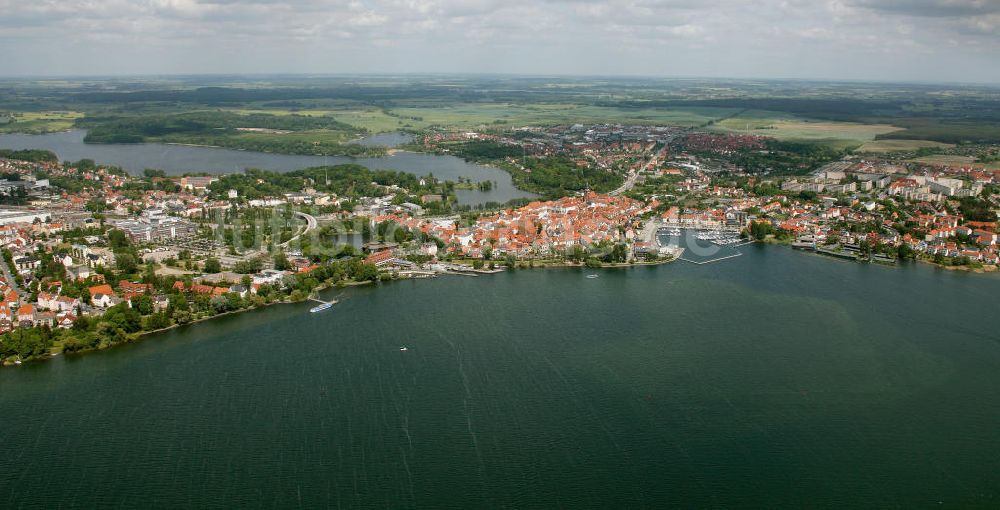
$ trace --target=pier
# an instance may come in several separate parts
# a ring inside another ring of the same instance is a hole
[[[655,244],[662,253],[671,252],[675,259],[698,265],[705,265],[738,257],[743,254],[737,248],[755,243],[752,239],[744,241],[738,238],[740,228],[722,225],[712,225],[682,224],[678,222],[665,222],[654,219],[646,224],[641,237]],[[674,235],[677,242],[689,241],[693,238],[698,240],[707,242],[719,248],[731,248],[735,253],[707,260],[698,261],[682,256],[688,251],[672,242],[670,246],[663,246],[660,240],[660,234],[667,234]],[[681,231],[680,235],[671,233],[675,231]]]
[[[320,304],[326,304],[333,305],[338,303],[339,302],[335,299],[330,301],[326,301],[322,300],[317,297],[313,297],[311,296],[307,298],[308,300],[316,302]]]
[[[694,264],[699,265],[704,265],[738,257],[744,255],[740,252],[737,253],[713,259],[702,261],[696,261],[685,258],[680,258],[680,260]]]
[[[338,303],[338,300],[335,298],[329,301],[325,301],[319,298],[319,294],[315,291],[308,295],[307,300],[315,302],[322,305],[334,305]],[[340,295],[337,296],[340,297]]]

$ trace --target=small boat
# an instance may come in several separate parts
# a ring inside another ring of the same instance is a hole
[[[334,303],[324,303],[319,305],[318,305],[310,309],[310,313],[315,313],[323,311],[328,309],[332,307]]]
[[[404,346],[400,348],[400,351],[404,352],[408,351],[408,348]]]
[[[586,278],[591,279],[595,279],[599,277],[599,275],[597,274],[590,274],[586,276]]]

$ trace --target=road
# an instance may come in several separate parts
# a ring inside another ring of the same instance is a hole
[[[611,195],[619,195],[633,188],[638,177],[642,172],[648,170],[658,162],[663,157],[667,150],[668,144],[665,143],[663,147],[657,152],[641,167],[629,173],[624,183],[618,188],[608,193]]]
[[[18,288],[16,281],[8,265],[4,259],[0,258],[0,269],[2,269],[3,276],[9,284],[12,289],[15,290],[22,299],[27,295],[22,289]]]
[[[298,211],[293,211],[293,214],[305,220],[306,222],[306,226],[304,230],[284,243],[280,244],[279,247],[285,248],[291,244],[291,243],[297,239],[318,227],[318,220],[313,215]]]

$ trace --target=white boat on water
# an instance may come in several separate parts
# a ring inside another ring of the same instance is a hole
[[[315,313],[323,311],[328,309],[332,307],[334,303],[324,303],[319,305],[318,305],[310,309],[310,313]]]
[[[595,274],[590,274],[586,276],[586,278],[591,279],[595,279],[599,277],[599,275]]]
[[[404,346],[400,348],[400,351],[404,352],[408,351],[408,348]]]

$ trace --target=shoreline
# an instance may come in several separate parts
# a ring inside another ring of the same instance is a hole
[[[163,333],[183,327],[197,324],[219,318],[268,308],[272,306],[302,303],[309,301],[308,297],[300,301],[294,301],[288,298],[273,301],[262,305],[227,311],[209,316],[197,318],[182,324],[176,323],[166,327],[153,330],[131,333],[126,340],[101,347],[91,347],[67,353],[61,349],[39,356],[31,357],[21,360],[21,364],[43,362],[62,355],[81,355],[114,348],[124,345],[135,343],[154,334]],[[325,285],[316,288],[313,292],[319,292],[339,287],[355,287],[377,283],[372,281],[346,282],[337,284]],[[19,365],[15,362],[5,360],[0,364],[0,368]]]
[[[886,267],[900,267],[900,263],[910,261],[920,264],[925,264],[931,267],[942,270],[975,274],[991,274],[1000,272],[1000,265],[983,264],[979,267],[946,265],[937,263],[932,260],[922,257],[917,257],[913,259],[894,259],[892,264],[882,262],[875,260],[868,261],[862,260],[853,260],[846,257],[839,257],[821,253],[814,250],[797,250],[793,248],[796,251],[802,251],[827,258],[843,260],[848,262],[865,263]],[[790,243],[764,241],[765,244],[771,244],[777,246],[790,245]]]
[[[274,306],[308,302],[308,297],[300,301],[294,301],[286,297],[285,299],[277,300],[261,305],[229,311],[195,319],[182,324],[176,323],[166,327],[129,334],[126,340],[102,347],[91,347],[67,353],[59,346],[58,350],[51,350],[43,355],[21,359],[21,364],[45,362],[61,355],[81,355],[115,348],[120,346],[138,342],[149,336],[170,331],[220,318],[268,308]],[[445,275],[484,275],[499,274],[507,271],[556,268],[605,269],[619,269],[631,267],[646,266],[652,267],[675,262],[677,258],[628,263],[605,263],[601,267],[589,268],[583,263],[567,262],[544,262],[534,266],[509,268],[505,266],[490,270],[484,269],[478,270],[468,266],[468,273],[439,273]],[[335,288],[357,287],[381,283],[369,280],[359,282],[353,281],[322,285],[312,291],[317,293]],[[425,279],[429,277],[412,275],[401,278],[397,276],[388,281]],[[0,363],[0,368],[10,366],[20,366],[15,362],[6,360]]]
[[[273,306],[303,303],[310,299],[294,300],[287,298],[259,305],[225,312],[192,320],[183,324],[176,323],[166,327],[147,331],[142,331],[130,334],[127,340],[101,347],[92,347],[67,353],[61,349],[42,355],[21,360],[21,364],[43,362],[62,355],[83,355],[97,351],[101,351],[140,341],[146,337],[220,318],[263,309]],[[509,271],[517,271],[537,269],[566,269],[570,268],[591,270],[620,269],[635,267],[655,267],[676,262],[680,258],[665,258],[660,260],[617,263],[603,263],[598,267],[589,267],[583,262],[557,261],[540,261],[536,265],[508,267],[503,265],[492,270],[484,269],[474,269],[470,264],[466,273],[437,273],[444,275],[483,275],[498,274]],[[1000,272],[1000,267],[989,265],[979,268],[972,268],[965,266],[946,266],[918,258],[914,262],[920,262],[939,269],[977,274],[992,274]],[[317,293],[335,288],[358,287],[380,283],[381,281],[366,280],[360,282],[354,281],[320,285],[312,292]],[[427,279],[428,276],[409,275],[402,277],[397,276],[387,281],[414,280]],[[6,360],[0,363],[0,368],[10,366],[18,366],[16,362]],[[787,243],[764,242],[767,244],[779,246]],[[899,267],[896,265],[877,264],[889,267]]]

